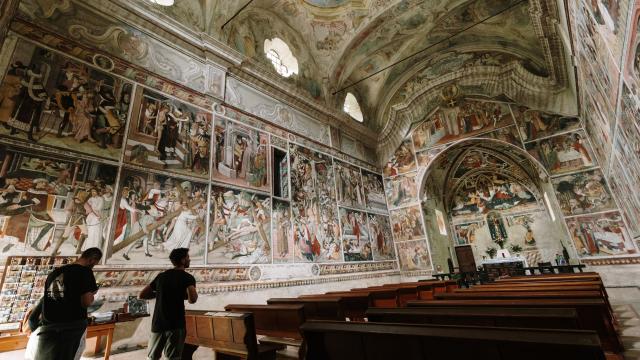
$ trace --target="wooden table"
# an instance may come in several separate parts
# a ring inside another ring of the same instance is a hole
[[[113,334],[117,323],[133,321],[139,318],[150,316],[147,314],[144,315],[132,316],[116,321],[111,321],[104,323],[88,325],[86,338],[90,338],[97,337],[94,352],[95,354],[99,353],[101,344],[102,336],[106,336],[107,340],[104,353],[104,359],[107,360],[110,358],[111,347],[113,340]],[[12,351],[26,348],[26,345],[28,341],[28,336],[22,333],[17,333],[14,335],[0,337],[0,353],[8,351]]]
[[[108,360],[110,356],[112,340],[116,322],[110,322],[101,324],[89,325],[87,328],[87,333],[86,338],[97,337],[96,344],[94,350],[94,355],[99,353],[102,337],[103,336],[107,337],[104,354],[104,359]]]

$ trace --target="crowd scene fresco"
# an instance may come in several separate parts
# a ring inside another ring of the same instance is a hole
[[[208,264],[254,264],[292,262],[327,262],[395,260],[395,250],[387,209],[382,176],[341,159],[289,142],[280,132],[275,138],[285,155],[277,164],[281,191],[276,200],[271,196],[274,171],[270,131],[222,116],[214,117],[212,111],[145,86],[140,86],[109,73],[116,65],[110,57],[100,55],[87,64],[19,38],[0,83],[0,139],[23,139],[21,147],[0,146],[0,254],[74,255],[89,247],[100,247],[107,253],[106,264],[116,266],[167,265],[169,251],[179,247],[190,247],[193,263]]]
[[[191,248],[191,255],[194,260],[202,259],[204,255],[206,230],[207,201],[208,185],[163,175],[125,170],[121,176],[120,190],[117,199],[118,208],[114,217],[112,257],[107,261],[111,263],[142,264],[150,262],[152,257],[154,262],[167,263],[168,254],[175,248]]]
[[[23,40],[19,40],[0,86],[0,134],[35,144],[41,144],[65,150],[72,150],[115,160],[119,159],[129,116],[133,87],[130,83],[59,54]]]
[[[144,88],[141,98],[137,97],[133,108],[137,110],[127,140],[127,144],[125,152],[125,160],[132,163],[155,169],[159,169],[204,177],[208,176],[209,166],[212,119],[211,113]]]
[[[90,247],[102,247],[108,236],[109,220],[111,209],[114,203],[114,191],[117,172],[116,167],[83,160],[54,156],[46,156],[14,148],[2,147],[0,149],[0,162],[2,170],[0,174],[0,247],[4,255],[34,255],[69,256],[77,254]]]

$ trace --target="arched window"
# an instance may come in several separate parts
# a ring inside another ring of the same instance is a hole
[[[287,78],[293,74],[298,74],[298,62],[292,53],[288,45],[284,41],[279,38],[275,38],[271,39],[266,39],[264,43],[264,51],[266,56],[271,62],[278,73]]]
[[[355,96],[351,93],[347,93],[344,103],[343,110],[348,114],[354,119],[359,122],[363,122],[363,115],[361,109]]]

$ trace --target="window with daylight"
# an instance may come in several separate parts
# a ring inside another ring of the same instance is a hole
[[[354,119],[359,122],[363,122],[363,115],[361,109],[355,96],[351,93],[347,93],[344,104],[343,109],[349,115]]]
[[[298,74],[298,62],[292,53],[288,45],[284,41],[279,38],[274,38],[265,40],[264,47],[264,51],[266,56],[272,63],[278,73],[287,78],[293,74]]]

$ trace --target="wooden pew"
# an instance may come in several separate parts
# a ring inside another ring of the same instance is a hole
[[[332,294],[302,295],[298,298],[305,299],[315,299],[338,298],[342,299],[344,314],[345,318],[347,318],[351,321],[364,321],[366,311],[369,306],[369,298],[368,294],[344,292],[340,295]]]
[[[435,298],[439,300],[451,300],[478,299],[482,300],[495,299],[577,299],[590,298],[601,299],[602,295],[600,291],[514,291],[507,291],[501,292],[466,292],[446,293],[436,294]]]
[[[616,333],[607,304],[603,299],[597,298],[582,298],[580,299],[534,299],[482,300],[475,299],[453,300],[411,301],[407,303],[408,307],[427,307],[432,308],[455,307],[489,307],[512,308],[572,308],[576,309],[581,329],[594,330],[598,333],[604,350],[616,353],[620,353],[624,350],[621,343]]]
[[[476,359],[563,360],[567,359],[600,360],[605,359],[596,334],[590,331],[578,330],[552,330],[455,326],[365,323],[311,321],[303,324],[302,329],[307,345],[306,360],[376,360],[399,359],[407,360]]]
[[[354,294],[368,297],[368,306],[375,307],[398,307],[398,301],[397,292],[394,290],[390,290],[387,288],[380,288],[378,289],[371,289],[367,290],[361,289],[354,289],[350,291],[346,292],[329,292],[325,295],[341,296],[345,296]]]
[[[525,276],[520,276],[507,278],[497,279],[496,278],[495,283],[522,282],[530,283],[533,282],[558,281],[601,281],[600,276],[596,273],[579,273],[575,274],[549,274],[545,275]]]
[[[210,315],[205,311],[192,311],[188,310],[185,315],[186,327],[186,334],[185,347],[181,359],[190,360],[196,349],[200,346],[212,348],[216,354],[216,359],[225,360],[239,359],[256,360],[276,360],[276,352],[279,347],[267,344],[261,344],[257,342],[253,315],[249,313],[233,313],[215,312]]]
[[[225,306],[225,311],[253,313],[254,317],[256,334],[262,336],[259,343],[281,344],[283,349],[286,345],[299,347],[302,343],[302,337],[300,333],[299,328],[305,321],[304,305],[299,304],[289,305],[283,305],[281,304],[273,305],[230,304]]]
[[[447,325],[487,326],[496,327],[511,327],[557,329],[580,329],[576,309],[550,308],[543,309],[535,308],[507,308],[503,309],[483,307],[470,308],[423,308],[413,307],[411,308],[389,309],[372,308],[367,311],[367,317],[370,322],[401,323]]]
[[[309,320],[337,320],[335,321],[345,320],[343,299],[339,297],[333,297],[331,298],[272,298],[267,300],[267,304],[273,305],[276,304],[286,304],[291,305],[300,304],[304,306],[305,318]]]

